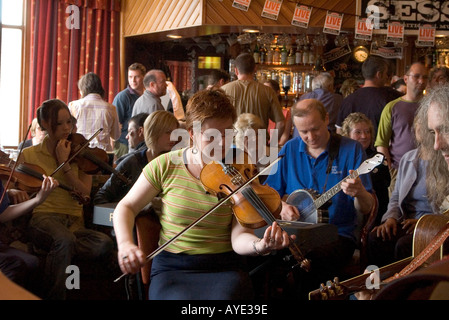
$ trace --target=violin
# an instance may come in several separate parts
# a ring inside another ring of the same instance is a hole
[[[249,163],[247,154],[243,152],[244,158],[243,164],[225,164],[221,162],[214,161],[206,165],[202,170],[200,175],[200,179],[207,191],[221,198],[225,195],[231,197],[232,206],[233,212],[239,222],[242,226],[255,229],[274,222],[279,218],[282,207],[280,196],[274,189],[266,185],[261,185],[257,179],[250,180],[258,176],[258,171],[256,166]],[[289,246],[290,251],[297,262],[306,271],[310,271],[310,261],[306,259],[292,238],[289,236],[290,243]]]
[[[68,140],[72,142],[71,147],[71,151],[68,159],[74,158],[78,165],[79,169],[88,174],[94,174],[98,172],[102,169],[104,169],[112,173],[116,174],[118,178],[122,180],[127,185],[131,184],[132,182],[108,164],[109,157],[105,150],[97,147],[86,147],[90,140],[88,140],[81,134],[73,133],[69,136]]]
[[[9,178],[11,175],[11,181],[17,189],[31,193],[38,192],[42,186],[43,174],[46,174],[42,168],[34,164],[22,163],[17,164],[9,158],[9,155],[0,150],[0,178]],[[90,197],[82,194],[72,187],[59,183],[59,187],[69,192],[73,199],[77,200],[79,203],[84,205],[90,203]]]

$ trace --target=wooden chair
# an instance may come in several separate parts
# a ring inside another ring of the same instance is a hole
[[[137,243],[140,248],[146,256],[152,253],[156,249],[158,248],[159,234],[161,227],[158,217],[153,209],[150,208],[140,213],[136,218],[135,223],[136,229],[135,227],[136,239]],[[150,283],[151,266],[152,262],[150,260],[146,265],[141,268],[140,277],[140,282],[143,286],[142,290],[141,299],[148,299],[148,291]]]

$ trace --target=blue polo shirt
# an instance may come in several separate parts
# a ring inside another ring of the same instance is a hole
[[[300,189],[312,189],[321,194],[330,189],[349,175],[349,170],[356,170],[366,158],[366,154],[359,142],[342,136],[338,155],[334,161],[326,183],[326,172],[328,165],[329,147],[315,159],[308,154],[306,149],[306,145],[299,136],[287,142],[278,154],[285,155],[273,168],[270,174],[266,179],[266,183],[277,191],[281,197],[294,191]],[[331,199],[332,203],[329,207],[329,222],[337,226],[339,234],[352,239],[355,241],[354,231],[357,223],[357,217],[354,205],[354,198],[347,195],[340,191]],[[369,174],[360,175],[361,180],[367,191],[371,192],[372,188],[371,180]]]

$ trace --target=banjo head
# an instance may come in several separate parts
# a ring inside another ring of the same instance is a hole
[[[311,190],[300,189],[293,192],[287,197],[286,203],[296,207],[299,211],[300,217],[298,221],[303,222],[312,223],[314,224],[319,222],[318,212],[316,206],[314,202],[315,198],[315,191]]]

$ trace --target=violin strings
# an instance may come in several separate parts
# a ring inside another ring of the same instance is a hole
[[[272,223],[276,221],[276,219],[271,212],[266,206],[251,186],[247,186],[249,187],[244,188],[241,192],[244,196],[255,208],[261,210],[257,210],[261,215],[268,224],[268,222]],[[299,248],[293,240],[289,235],[290,242],[289,247],[292,252],[294,256],[300,260],[302,260],[297,262],[301,262],[305,259]],[[237,178],[237,181],[241,186],[245,180],[243,178],[241,174],[235,167],[231,166],[227,166],[230,175],[233,179]],[[285,230],[279,225],[280,229],[285,232]]]
[[[251,187],[252,186],[248,186],[248,187],[242,190],[241,192],[248,201],[253,205],[266,221],[274,222],[275,220],[270,211]],[[236,181],[239,185],[243,184],[244,180],[240,172],[236,168],[232,166],[228,166],[229,171],[232,178],[238,180]]]

